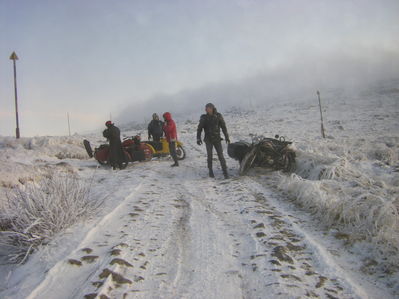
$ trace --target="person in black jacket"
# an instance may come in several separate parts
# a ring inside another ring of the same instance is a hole
[[[148,126],[148,139],[152,139],[150,138],[152,137],[154,141],[159,142],[161,137],[163,136],[163,123],[164,122],[160,121],[159,117],[155,112],[152,116],[153,119],[151,121]]]
[[[119,128],[114,125],[111,121],[107,121],[105,124],[107,128],[103,132],[103,136],[108,139],[110,147],[109,150],[109,163],[114,170],[118,167],[121,169],[123,168],[123,164],[126,160],[124,152],[122,148],[122,145],[120,137],[120,132]]]
[[[207,153],[207,159],[209,171],[209,176],[213,178],[214,176],[212,164],[213,154],[213,147],[216,150],[223,172],[225,178],[229,177],[228,175],[226,163],[225,159],[223,155],[223,148],[221,143],[222,137],[221,139],[220,129],[222,129],[226,142],[230,144],[230,141],[225,122],[222,115],[220,114],[212,103],[208,103],[206,106],[206,113],[201,116],[197,131],[197,144],[202,146],[202,141],[201,136],[203,129],[205,133],[204,141],[206,145]]]

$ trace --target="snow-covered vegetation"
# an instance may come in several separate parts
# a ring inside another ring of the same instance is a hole
[[[24,186],[19,186],[9,192],[7,198],[0,211],[0,222],[1,226],[0,237],[0,244],[8,248],[9,252],[8,256],[10,261],[23,263],[31,252],[40,245],[46,243],[56,234],[64,230],[74,224],[83,219],[87,219],[94,215],[101,204],[101,200],[90,197],[90,184],[79,179],[76,175],[57,172],[53,172],[48,174],[36,184],[29,183]]]

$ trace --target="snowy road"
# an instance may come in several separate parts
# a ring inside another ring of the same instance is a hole
[[[205,149],[195,144],[195,123],[188,121],[178,123],[179,135],[189,155],[178,168],[171,168],[169,159],[131,164],[123,171],[114,171],[97,165],[93,159],[88,158],[81,145],[82,137],[38,137],[17,143],[8,138],[3,139],[1,177],[3,186],[11,186],[17,182],[36,181],[37,169],[60,168],[78,174],[81,179],[92,181],[92,197],[105,198],[104,205],[93,219],[86,219],[58,235],[31,255],[27,263],[21,266],[3,265],[0,270],[6,279],[0,280],[0,298],[7,298],[229,298],[396,298],[399,291],[396,247],[397,233],[394,204],[399,205],[397,183],[399,179],[396,169],[399,137],[391,132],[397,132],[397,96],[380,99],[371,94],[368,101],[358,100],[356,108],[363,107],[355,120],[344,98],[330,109],[329,131],[336,137],[325,140],[318,138],[319,123],[309,116],[318,108],[311,103],[295,106],[282,104],[250,112],[231,110],[226,119],[233,141],[249,139],[248,133],[272,135],[277,132],[295,140],[298,156],[296,174],[289,176],[255,170],[247,177],[237,177],[237,162],[227,158],[231,179],[223,181],[219,165],[215,162],[216,180],[207,177]],[[104,141],[96,135],[88,137],[97,145]],[[138,133],[125,131],[126,136]]]
[[[334,298],[365,298],[384,293],[381,289],[370,292],[370,286],[360,284],[335,262],[330,249],[326,248],[313,237],[303,222],[284,206],[273,191],[250,177],[234,178],[227,180],[213,180],[205,177],[204,156],[193,146],[190,150],[196,156],[182,162],[179,169],[169,168],[169,161],[153,162],[133,165],[109,177],[110,170],[98,169],[97,180],[105,186],[111,186],[118,180],[120,187],[126,186],[129,190],[114,208],[86,233],[80,244],[48,271],[43,281],[32,290],[27,298],[94,298],[98,296],[113,298],[286,298],[309,297]]]

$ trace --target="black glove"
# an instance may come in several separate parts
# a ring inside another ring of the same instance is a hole
[[[202,145],[202,140],[201,139],[197,139],[197,143],[198,145]]]
[[[148,140],[152,139],[151,138],[150,134],[148,137]]]
[[[226,139],[226,143],[229,144],[230,144],[230,140],[228,136]]]

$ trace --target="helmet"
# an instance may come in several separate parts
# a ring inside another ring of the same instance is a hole
[[[107,120],[105,124],[108,128],[108,126],[113,125],[112,121],[110,120],[108,122]]]
[[[155,120],[159,120],[159,117],[157,113],[153,113],[152,116],[153,119]]]

